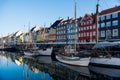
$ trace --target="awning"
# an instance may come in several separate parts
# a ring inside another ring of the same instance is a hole
[[[120,47],[120,41],[118,42],[98,42],[98,43],[94,45],[92,49],[103,48],[113,46],[118,46],[119,45]]]

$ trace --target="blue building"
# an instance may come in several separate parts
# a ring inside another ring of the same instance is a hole
[[[99,32],[99,40],[102,41],[106,40],[111,41],[116,41],[120,40],[120,6],[115,6],[115,7],[104,10],[99,13],[99,28],[98,26]]]

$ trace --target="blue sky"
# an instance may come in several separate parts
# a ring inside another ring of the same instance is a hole
[[[68,15],[70,17],[74,17],[74,0],[0,0],[0,34],[7,35],[8,33],[12,33],[17,31],[20,30],[24,32],[27,32],[28,30],[28,23],[30,23],[30,26],[31,28],[35,26],[35,25],[42,26],[45,24],[47,28],[48,27],[49,27],[51,23],[52,23],[60,17],[67,19]],[[84,16],[84,14],[89,13],[93,13],[95,12],[95,8],[97,1],[98,0],[76,0],[77,4],[77,17]],[[108,8],[113,7],[116,5],[120,5],[120,0],[100,0],[100,10],[103,10]]]

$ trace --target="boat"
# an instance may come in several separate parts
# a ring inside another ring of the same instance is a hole
[[[60,54],[56,55],[56,59],[61,62],[66,64],[78,66],[88,66],[89,65],[90,57],[79,57],[75,55],[79,52],[76,51],[76,40],[77,42],[76,37],[76,1],[74,1],[75,5],[75,29],[74,30],[75,34],[74,37],[75,35],[74,45],[73,49],[70,45],[67,44],[66,46],[68,46],[64,49],[64,53],[60,53],[64,55],[58,55]],[[66,54],[67,52],[67,56]],[[66,50],[66,48],[67,48],[67,49]]]
[[[98,14],[99,10],[98,12],[99,5],[99,1],[97,5],[96,16],[96,29],[97,27],[96,31],[97,35],[96,36],[97,40],[96,38],[96,43],[93,47],[92,49],[93,49],[91,52],[92,56],[90,60],[90,64],[95,65],[97,65],[105,67],[109,67],[120,68],[120,41],[111,42],[107,40],[106,42],[106,40],[101,42],[98,42],[98,16],[99,12]]]
[[[90,57],[84,58],[77,57],[73,57],[61,56],[56,55],[56,59],[61,62],[66,64],[78,66],[88,66],[89,65]]]
[[[24,55],[27,56],[38,56],[40,54],[37,52],[38,48],[35,44],[31,44],[32,42],[32,38],[30,30],[30,26],[29,24],[28,33],[28,42],[26,46],[26,50],[24,51]]]
[[[24,55],[29,56],[39,56],[40,54],[35,51],[36,52],[32,51],[33,52],[28,51],[24,51]]]
[[[95,52],[97,51],[96,55],[95,53],[94,56],[91,58],[90,63],[90,64],[97,65],[105,67],[105,66],[108,67],[114,67],[119,68],[120,66],[120,42],[100,42],[96,44],[92,49],[96,51]]]
[[[53,47],[49,47],[51,48],[45,48],[38,50],[39,54],[40,55],[47,56],[51,56],[53,49]]]

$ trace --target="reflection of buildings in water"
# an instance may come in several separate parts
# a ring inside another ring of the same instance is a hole
[[[101,67],[95,66],[90,65],[89,68],[91,73],[91,77],[94,79],[98,79],[98,78],[102,80],[105,79],[107,80],[108,79],[114,80],[112,79],[118,80],[119,79],[120,80],[120,69],[110,68]]]
[[[7,60],[7,66],[9,61],[10,63],[11,61],[17,63],[15,64],[19,65],[23,63],[23,58],[21,54],[19,53],[15,53],[2,51],[0,55],[6,58]]]
[[[27,79],[33,79],[34,75],[35,75],[36,79],[38,79],[36,76],[37,75],[39,75],[39,79],[46,79],[49,76],[51,80],[72,80],[70,79],[75,80],[87,80],[94,79],[98,80],[97,79],[101,80],[106,79],[106,80],[109,79],[118,79],[116,80],[120,79],[120,69],[115,69],[99,67],[94,66],[86,67],[73,66],[65,64],[58,62],[53,61],[52,62],[51,57],[44,57],[44,56],[28,58],[27,57],[23,57],[23,55],[22,55],[18,53],[18,54],[16,53],[0,52],[0,59],[4,58],[11,62],[11,61],[17,64],[17,65],[21,65],[22,67],[22,71],[23,69],[22,74],[23,72],[22,76],[24,80]],[[90,73],[89,71],[90,69]]]
[[[61,64],[58,62],[54,62],[56,61],[48,63],[44,63],[46,59],[46,58],[43,57],[44,60],[41,60],[41,63],[40,61],[40,57],[42,59],[42,57],[43,56],[39,57],[39,60],[35,60],[38,58],[32,59],[31,60],[31,61],[33,61],[31,64],[30,69],[35,73],[42,72],[46,74],[48,74],[54,78],[54,80],[69,80],[74,79],[72,80],[77,79],[82,79],[89,80],[90,78],[89,70],[88,67],[81,67],[71,66],[67,65],[69,66],[65,65],[61,65],[62,63]],[[24,61],[28,62],[30,61],[30,60],[30,58],[27,58],[29,59]],[[28,64],[27,62],[26,64]]]

